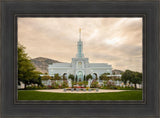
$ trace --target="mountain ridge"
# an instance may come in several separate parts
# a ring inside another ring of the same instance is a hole
[[[43,57],[38,57],[31,59],[31,61],[36,68],[36,70],[41,72],[44,73],[48,73],[48,65],[54,63],[63,63],[61,62],[56,60]]]

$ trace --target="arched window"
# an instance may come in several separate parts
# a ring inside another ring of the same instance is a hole
[[[83,74],[82,71],[79,71],[78,74],[80,76],[84,75]]]
[[[78,62],[78,67],[81,68],[82,68],[82,62]]]
[[[97,78],[97,73],[93,73],[93,79],[97,79],[98,77]]]
[[[83,72],[82,71],[78,71],[77,75],[78,79],[78,81],[83,81]]]

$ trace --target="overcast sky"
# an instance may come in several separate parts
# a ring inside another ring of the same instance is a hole
[[[142,72],[142,18],[118,18],[114,17],[102,18],[47,18],[37,18],[26,17],[22,18],[18,18],[18,42],[26,47],[26,51],[31,58],[42,57],[50,58],[56,60],[63,62],[71,62],[71,58],[76,57],[77,47],[77,42],[79,39],[79,28],[83,29],[81,35],[83,43],[83,50],[85,57],[89,57],[89,62],[94,63],[107,63],[112,65],[113,69],[117,69],[124,70],[128,69]]]

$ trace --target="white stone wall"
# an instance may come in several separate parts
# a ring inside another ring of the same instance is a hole
[[[112,74],[112,66],[105,63],[90,63],[88,62],[88,58],[72,58],[72,62],[70,63],[56,63],[49,65],[48,70],[48,72],[50,76],[54,76],[54,74],[59,73],[59,75],[64,75],[62,74],[67,73],[67,75],[72,74],[76,76],[79,71],[83,72],[83,75],[86,75],[96,73],[98,77],[102,74],[104,73],[108,73]],[[77,64],[81,63],[81,66],[80,66]]]

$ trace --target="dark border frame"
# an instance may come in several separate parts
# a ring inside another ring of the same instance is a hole
[[[17,1],[5,1],[1,3],[2,8],[1,23],[2,27],[1,52],[1,99],[2,117],[67,117],[124,117],[153,117],[159,117],[160,114],[159,107],[160,92],[158,83],[160,83],[159,78],[159,38],[159,1],[106,1],[93,1],[95,2],[87,1],[58,1],[60,2],[52,1],[26,1],[19,2]],[[144,101],[95,101],[86,101],[88,102],[80,101],[61,101],[57,104],[53,101],[17,101],[15,98],[16,92],[15,79],[17,76],[16,57],[17,43],[15,39],[18,37],[14,34],[16,30],[14,29],[16,25],[15,16],[20,16],[20,14],[26,16],[35,16],[36,13],[41,16],[44,14],[53,14],[58,17],[63,16],[71,17],[82,16],[80,17],[88,16],[92,17],[97,16],[97,17],[104,16],[117,16],[121,17],[126,16],[138,16],[143,17],[144,22],[143,29],[143,72],[144,88]]]

